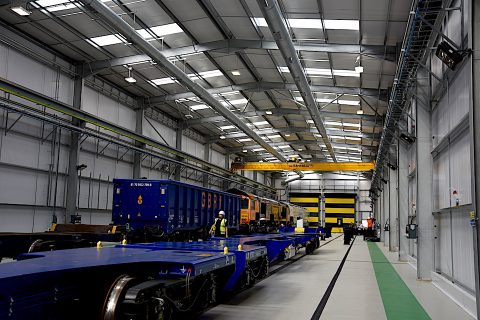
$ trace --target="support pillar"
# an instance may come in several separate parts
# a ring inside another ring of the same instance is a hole
[[[417,76],[417,97],[425,97],[422,99],[417,99],[416,107],[416,128],[417,132],[416,147],[416,162],[417,168],[416,172],[417,178],[417,213],[418,231],[417,250],[417,278],[424,280],[431,280],[431,273],[433,269],[433,226],[432,203],[432,159],[431,152],[432,148],[431,141],[432,134],[431,130],[430,81],[429,74],[424,70],[419,70]]]
[[[390,188],[389,193],[390,197],[389,214],[390,229],[389,234],[389,251],[394,252],[398,250],[398,233],[399,235],[398,225],[398,170],[388,169],[390,178],[389,186]]]
[[[65,223],[69,220],[66,218],[70,215],[75,215],[77,211],[77,196],[79,180],[78,172],[77,168],[79,160],[81,135],[77,132],[71,132],[70,137],[70,144],[68,168],[66,200]],[[81,101],[83,86],[83,79],[81,76],[81,68],[76,68],[77,75],[74,81],[74,86],[73,107],[81,110]],[[73,123],[76,125],[83,126],[84,122],[73,118]]]
[[[228,154],[225,155],[225,160],[224,167],[228,170],[230,167],[230,155]],[[223,183],[223,190],[226,191],[229,189],[230,189],[230,182],[228,180],[224,180]]]
[[[399,229],[399,261],[407,261],[408,255],[408,249],[409,241],[404,234],[408,223],[408,176],[409,172],[408,163],[408,150],[405,144],[398,140],[398,203]]]
[[[179,127],[176,131],[176,149],[181,150],[182,150],[183,136],[183,130],[180,128]],[[181,173],[182,169],[180,165],[177,165],[175,169],[174,178],[174,180],[179,181],[181,180]],[[177,157],[178,160],[182,160],[181,159]]]
[[[139,134],[143,134],[144,111],[144,99],[139,99],[137,103],[137,107],[135,117],[136,115],[136,123],[135,132]],[[133,178],[138,179],[142,178],[142,170],[141,166],[142,158],[142,153],[136,151],[134,152],[133,173]],[[136,141],[136,146],[140,148],[144,148],[145,144]]]
[[[390,210],[390,182],[388,179],[388,174],[385,174],[383,178],[388,180],[386,184],[384,184],[384,211],[382,229],[384,233],[384,246],[389,246],[390,241],[389,239],[390,235],[390,231],[386,231],[385,229],[385,225],[389,225],[390,221],[389,222]]]
[[[210,162],[210,155],[211,145],[210,143],[206,143],[204,146],[204,159],[206,162]],[[208,188],[209,188],[209,175],[206,173],[204,173],[202,178],[203,182],[202,183],[203,187]],[[210,169],[206,168],[204,169],[208,170]]]
[[[471,97],[469,114],[470,118],[471,153],[472,185],[472,195],[474,207],[474,212],[471,213],[473,219],[471,220],[474,243],[475,283],[475,287],[477,314],[477,319],[480,319],[480,234],[479,219],[480,197],[480,164],[480,96],[477,91],[480,87],[478,77],[480,73],[480,1],[468,1],[470,5],[470,17],[466,21],[470,21],[469,36],[469,43],[468,47],[473,49],[471,67],[472,67],[471,78]]]

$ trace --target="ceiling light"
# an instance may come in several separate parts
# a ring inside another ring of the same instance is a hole
[[[227,106],[228,106],[228,104],[236,105],[239,104],[244,104],[248,103],[248,100],[244,98],[240,99],[228,100],[227,99],[228,103],[224,101],[223,100],[222,105]]]
[[[221,126],[220,129],[223,130],[235,129],[235,126],[231,125],[224,125],[226,126]]]
[[[270,123],[267,121],[260,121],[256,122],[253,122],[253,125],[258,126],[264,125],[268,125]]]
[[[458,63],[459,63],[463,60],[463,56],[449,44],[445,41],[442,41],[437,47],[437,49],[435,53],[437,57],[451,69],[454,70]]]
[[[222,139],[222,140],[226,139],[226,137],[222,135],[221,134],[220,139]]]
[[[128,77],[125,78],[125,81],[129,83],[133,83],[137,82],[135,78],[131,76],[132,68],[130,67],[128,67]]]
[[[291,147],[288,145],[281,145],[283,146],[278,146],[278,148],[282,149],[286,149]]]
[[[190,106],[190,109],[194,111],[199,110],[206,109],[210,107],[204,104],[199,104],[197,105]]]
[[[346,137],[341,136],[331,135],[330,138],[335,139],[343,139]]]
[[[309,119],[308,120],[307,118],[306,123],[311,124],[315,123],[314,122],[313,120]]]
[[[197,73],[203,78],[207,78],[219,76],[222,76],[223,74],[221,71],[217,70],[210,70],[212,71],[208,71]],[[174,83],[175,81],[173,78],[169,77],[165,78],[153,79],[151,81],[157,85],[162,85]],[[188,74],[188,77],[192,80],[197,80],[199,79],[197,75],[193,74]],[[91,40],[95,42],[92,37],[92,39]],[[101,44],[96,43],[99,45]],[[120,42],[115,42],[118,43]],[[110,43],[113,44],[115,43]]]
[[[244,150],[241,152],[246,153],[247,153],[247,150]]]
[[[279,135],[270,135],[272,136],[268,136],[266,137],[270,139],[281,138],[281,136]]]
[[[163,85],[175,83],[175,80],[173,78],[169,77],[168,78],[164,78],[154,79],[150,81],[156,85]]]
[[[363,115],[364,113],[364,112],[361,106],[360,107],[356,112],[357,115]]]
[[[23,16],[27,16],[31,14],[32,12],[28,10],[27,9],[20,6],[16,6],[18,7],[13,7],[10,9],[18,15]]]
[[[364,71],[364,67],[362,66],[356,66],[355,68],[355,72],[358,73],[363,73]]]
[[[239,142],[247,142],[253,140],[250,138],[241,138],[243,139],[238,139]]]
[[[255,148],[257,149],[252,149],[252,151],[257,152],[265,150],[264,148]]]
[[[298,148],[298,151],[303,151],[303,149],[302,148]]]
[[[240,71],[236,70],[232,70],[234,71],[231,71],[232,75],[236,76],[240,76],[241,75]]]
[[[360,141],[361,139],[362,138],[356,137],[345,137],[347,140]]]
[[[286,136],[284,137],[290,137],[290,134],[288,133],[283,134]]]
[[[266,111],[265,113],[268,115],[272,115],[273,114],[272,111]]]

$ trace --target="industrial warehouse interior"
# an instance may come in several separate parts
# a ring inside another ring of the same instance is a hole
[[[480,39],[480,1],[466,0],[0,0],[0,319],[166,319],[230,320],[234,319],[389,320],[411,319],[480,320],[480,236],[479,232],[480,180]]]

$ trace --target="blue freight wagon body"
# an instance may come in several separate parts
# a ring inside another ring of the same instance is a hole
[[[146,226],[159,226],[163,232],[167,234],[184,229],[207,228],[212,225],[220,210],[225,210],[228,227],[238,229],[240,214],[240,196],[170,180],[124,179],[114,179],[114,188],[112,218],[114,225],[127,225],[134,229],[142,229]]]

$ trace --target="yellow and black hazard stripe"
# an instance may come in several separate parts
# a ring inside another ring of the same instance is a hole
[[[349,193],[326,193],[325,196],[325,227],[332,227],[332,232],[343,232],[343,227],[351,223],[355,223],[355,207],[356,195]]]
[[[309,213],[308,219],[309,227],[317,227],[319,223],[319,199],[320,193],[289,193],[289,202],[296,205],[304,207]]]

